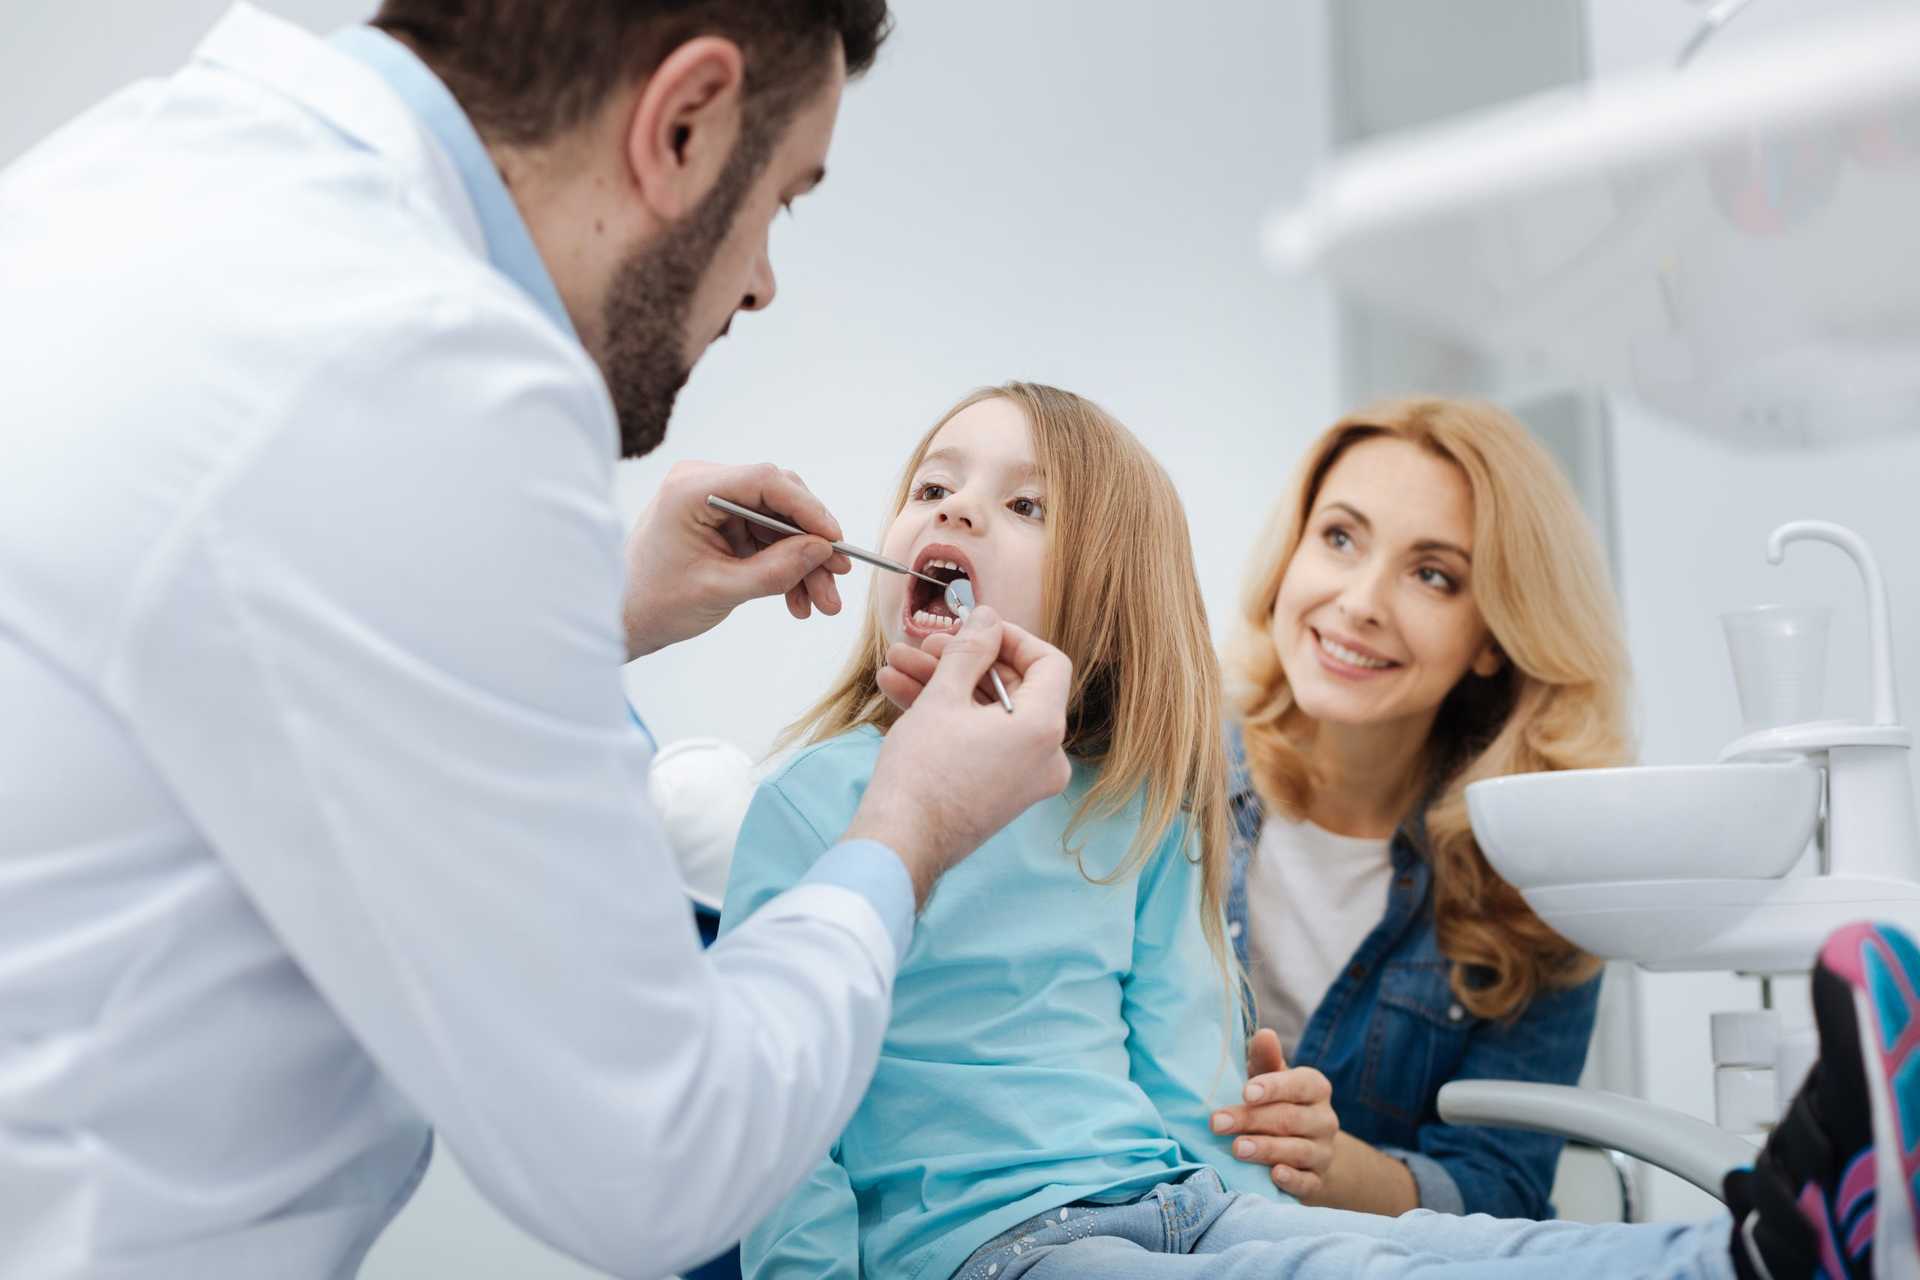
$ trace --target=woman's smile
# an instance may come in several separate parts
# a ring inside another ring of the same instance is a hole
[[[1402,664],[1387,658],[1361,644],[1309,626],[1306,631],[1314,644],[1319,661],[1326,670],[1340,678],[1356,680],[1373,679],[1400,668]]]

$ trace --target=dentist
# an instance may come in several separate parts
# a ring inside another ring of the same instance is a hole
[[[766,467],[682,467],[670,475],[624,549],[610,491],[615,460],[656,446],[688,369],[737,312],[770,304],[769,221],[820,181],[843,83],[871,63],[889,21],[881,0],[388,0],[373,24],[324,40],[240,6],[179,73],[109,99],[0,176],[0,1277],[348,1277],[419,1180],[437,1130],[493,1201],[531,1232],[610,1272],[661,1275],[721,1250],[778,1201],[838,1135],[871,1074],[914,912],[941,873],[1030,803],[1064,786],[1065,658],[983,611],[892,735],[854,823],[811,876],[710,952],[701,953],[643,786],[650,752],[622,703],[623,663],[706,630],[747,598],[784,593],[795,616],[838,611],[834,520],[793,475]],[[702,505],[707,492],[781,512],[816,535],[767,545]],[[1011,718],[972,695],[996,657],[1017,685]]]

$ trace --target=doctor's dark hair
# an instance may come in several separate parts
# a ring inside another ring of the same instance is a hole
[[[1568,481],[1550,455],[1513,416],[1489,402],[1412,397],[1373,405],[1332,424],[1309,449],[1254,549],[1227,660],[1253,784],[1269,808],[1295,820],[1305,816],[1318,781],[1306,755],[1315,726],[1296,705],[1272,637],[1272,617],[1280,586],[1309,521],[1324,480],[1348,449],[1373,438],[1406,441],[1458,467],[1473,497],[1472,598],[1507,661],[1492,678],[1467,674],[1439,707],[1414,780],[1425,795],[1425,855],[1432,869],[1436,939],[1451,964],[1451,987],[1466,1009],[1482,1018],[1516,1019],[1541,991],[1575,986],[1593,977],[1602,966],[1544,923],[1483,857],[1469,822],[1465,791],[1475,781],[1514,774],[1623,765],[1633,755],[1627,705],[1630,675],[1621,621],[1599,544]]]
[[[446,83],[485,139],[509,145],[537,145],[587,120],[623,82],[643,80],[679,46],[702,36],[718,36],[739,45],[745,60],[745,102],[749,129],[767,150],[797,109],[827,82],[832,44],[839,42],[850,79],[869,69],[892,26],[886,0],[384,0],[372,25],[407,41]]]

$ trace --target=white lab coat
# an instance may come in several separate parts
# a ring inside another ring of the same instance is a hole
[[[616,425],[600,376],[580,347],[486,261],[469,201],[445,156],[376,74],[298,29],[243,8],[170,80],[131,88],[63,130],[0,178],[0,1277],[349,1276],[423,1171],[432,1126],[494,1202],[532,1233],[621,1275],[665,1274],[742,1235],[827,1149],[866,1087],[887,1017],[896,943],[868,897],[834,885],[802,885],[703,955],[645,794],[646,749],[622,702],[622,530],[610,500]]]

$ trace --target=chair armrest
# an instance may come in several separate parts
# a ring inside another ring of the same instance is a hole
[[[1751,1164],[1758,1150],[1751,1142],[1693,1117],[1634,1098],[1605,1091],[1511,1081],[1457,1081],[1442,1086],[1437,1099],[1441,1118],[1451,1124],[1472,1124],[1549,1133],[1620,1152],[1668,1171],[1722,1200],[1722,1181],[1728,1171]]]

